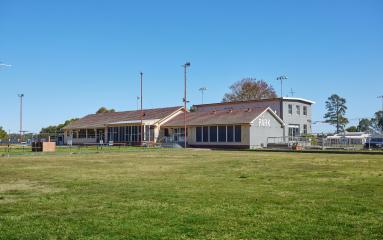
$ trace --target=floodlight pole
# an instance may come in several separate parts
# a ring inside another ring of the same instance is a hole
[[[144,118],[143,113],[143,72],[140,72],[140,109],[141,115],[140,113],[141,117],[140,119],[141,121],[141,145],[143,142],[143,135],[144,131],[143,124],[143,116]]]
[[[280,96],[282,99],[283,95],[283,81],[288,79],[287,76],[283,75],[278,77],[277,76],[277,81],[278,79],[281,83],[281,92]]]
[[[202,87],[198,89],[200,90],[198,91],[201,91],[201,95],[202,99],[201,103],[203,104],[204,102],[204,91],[208,90],[207,89],[206,87]]]
[[[18,96],[20,99],[20,142],[22,142],[23,138],[23,100],[24,94],[18,94]]]
[[[186,150],[187,146],[187,127],[186,123],[187,107],[187,68],[191,66],[190,62],[187,62],[183,65],[182,65],[184,68],[184,96],[183,100],[184,104],[184,147]]]

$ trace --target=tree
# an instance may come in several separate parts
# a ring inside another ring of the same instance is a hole
[[[346,131],[349,132],[358,132],[358,127],[356,126],[351,126],[347,128]]]
[[[56,126],[55,125],[46,127],[41,129],[40,134],[44,133],[48,133],[52,134],[61,132],[64,127],[77,120],[78,120],[78,118],[75,118],[67,120],[65,122]]]
[[[378,131],[383,132],[383,111],[379,111],[374,114],[374,118],[371,119],[371,123],[372,127],[373,128]]]
[[[369,127],[371,126],[371,120],[366,118],[364,118],[360,120],[358,126],[358,131],[365,132],[369,131]]]
[[[97,114],[102,113],[115,112],[115,110],[113,109],[107,109],[106,107],[102,107],[98,109],[96,113]]]
[[[346,105],[346,99],[339,96],[335,94],[334,94],[330,96],[326,102],[326,106],[327,112],[324,116],[325,120],[325,122],[336,127],[336,133],[340,133],[339,132],[344,130],[345,125],[349,122],[348,120],[345,116],[347,108]]]
[[[4,131],[2,127],[0,127],[0,140],[3,140],[7,139],[8,134],[7,133],[5,130]]]
[[[257,80],[254,78],[246,78],[236,82],[230,86],[230,93],[226,93],[223,98],[223,102],[243,101],[250,100],[254,100],[268,98],[273,98],[278,97],[273,87],[263,80]]]

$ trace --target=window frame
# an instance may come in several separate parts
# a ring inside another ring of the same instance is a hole
[[[235,125],[234,128],[234,142],[242,142],[242,126],[240,125]],[[239,131],[236,130],[240,129],[239,130]],[[239,138],[238,136],[239,134]]]
[[[288,114],[291,115],[293,114],[293,104],[288,104]]]

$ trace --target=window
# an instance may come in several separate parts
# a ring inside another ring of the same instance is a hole
[[[87,132],[87,137],[90,138],[95,138],[95,130],[93,129],[88,129]]]
[[[218,141],[221,142],[226,142],[226,126],[219,126],[218,129]]]
[[[164,135],[165,137],[169,137],[169,130],[170,129],[166,128],[164,130]]]
[[[298,104],[296,107],[296,112],[299,116],[300,114],[300,106]]]
[[[184,135],[185,129],[183,128],[174,128],[173,131],[174,141],[179,142],[184,142],[185,134]]]
[[[307,134],[307,126],[305,123],[303,126],[303,134]]]
[[[202,142],[202,127],[196,127],[196,142]]]
[[[209,128],[207,127],[203,127],[203,142],[209,142]]]
[[[241,142],[241,127],[240,125],[236,125],[235,128],[235,142]]]
[[[73,138],[77,138],[78,136],[76,131],[73,131],[72,134]]]
[[[234,129],[233,126],[227,126],[227,142],[233,142],[234,138],[233,140],[234,135],[233,130]]]
[[[307,117],[307,106],[303,106],[303,115],[306,115]]]
[[[210,129],[210,142],[217,142],[217,126],[213,126],[209,127]]]
[[[119,140],[120,142],[124,142],[125,140],[125,135],[124,130],[125,132],[125,127],[119,127]]]
[[[289,104],[288,107],[288,114],[291,114],[292,116],[293,110],[292,104]]]
[[[118,142],[118,127],[113,127],[113,140],[114,142]]]
[[[86,138],[86,129],[80,129],[79,134],[79,136],[77,137],[82,138]]]

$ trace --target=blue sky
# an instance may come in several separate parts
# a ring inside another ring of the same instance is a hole
[[[325,111],[324,102],[329,95],[336,93],[347,99],[349,109],[347,114],[350,119],[372,116],[382,106],[376,96],[383,94],[383,0],[298,1],[267,0],[263,1],[153,1],[37,1],[0,0],[0,61],[14,65],[10,68],[0,70],[1,101],[0,124],[5,129],[18,130],[18,93],[25,93],[24,129],[35,132],[45,126],[60,123],[69,118],[78,117],[94,112],[101,106],[123,110],[136,109],[136,97],[139,93],[139,72],[144,71],[144,104],[145,108],[182,105],[183,73],[181,66],[186,60],[191,62],[188,87],[191,104],[201,103],[199,88],[205,85],[208,89],[205,95],[205,102],[219,102],[232,83],[245,77],[254,77],[265,80],[272,84],[279,94],[280,88],[276,77],[285,73],[289,78],[283,87],[286,94],[292,87],[296,96],[315,100],[313,120],[321,120]],[[315,131],[333,130],[326,125],[321,124],[313,126]]]

